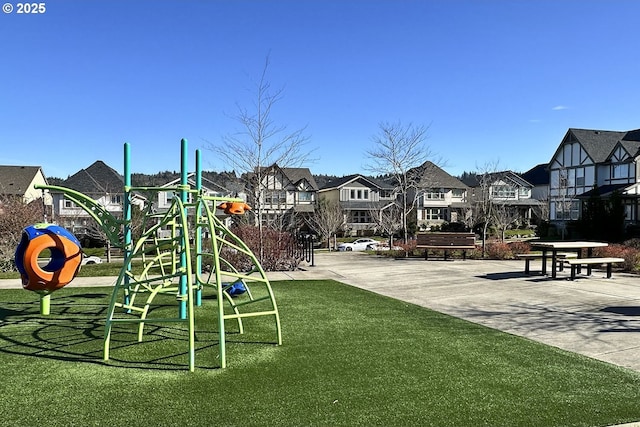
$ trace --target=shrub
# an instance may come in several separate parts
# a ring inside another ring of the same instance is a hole
[[[269,229],[263,229],[262,248],[262,254],[260,250],[260,240],[258,228],[254,226],[244,225],[236,227],[232,230],[252,251],[259,260],[262,267],[265,271],[291,271],[297,268],[299,261],[295,256],[295,251],[296,243],[294,238],[290,233]],[[250,270],[253,264],[249,257],[236,251],[233,248],[225,246],[221,252],[221,256],[238,270],[245,272]]]
[[[511,249],[509,244],[500,242],[490,243],[486,245],[485,252],[486,256],[492,259],[506,260],[507,259],[514,259],[514,255]]]
[[[622,244],[610,244],[609,246],[600,248],[595,248],[592,256],[601,257],[613,257],[622,258],[625,260],[622,264],[622,270],[630,272],[635,272],[640,271],[640,249]]]
[[[522,253],[529,253],[531,250],[531,245],[527,242],[513,242],[508,244],[511,251],[513,255],[519,254]]]

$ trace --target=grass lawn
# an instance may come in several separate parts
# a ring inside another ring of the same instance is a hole
[[[0,401],[0,424],[10,426],[472,426],[601,426],[640,420],[640,374],[332,281],[273,282],[281,314],[284,341],[281,347],[270,344],[276,337],[268,318],[246,319],[244,335],[232,334],[227,347],[228,369],[218,369],[214,311],[215,300],[206,294],[203,306],[198,308],[196,372],[188,373],[184,324],[148,325],[144,343],[138,343],[127,325],[114,331],[110,362],[102,362],[102,336],[110,288],[65,288],[52,295],[51,316],[40,317],[37,294],[21,290],[0,290],[0,363],[3,397]],[[177,310],[175,298],[165,297],[156,311]]]

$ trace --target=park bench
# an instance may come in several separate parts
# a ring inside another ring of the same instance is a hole
[[[449,251],[457,250],[461,250],[463,255],[463,259],[466,259],[466,251],[475,249],[475,233],[446,232],[435,232],[431,233],[417,233],[416,248],[425,250],[425,260],[428,260],[428,254],[430,250],[442,250],[444,254],[444,259],[447,260]]]
[[[571,268],[571,280],[575,280],[576,272],[583,266],[587,266],[587,275],[591,275],[591,265],[599,265],[606,264],[607,278],[611,278],[612,274],[612,264],[623,262],[626,261],[622,258],[606,257],[599,258],[593,257],[585,258],[565,259],[565,263],[569,264]]]
[[[530,274],[530,264],[531,260],[542,259],[543,255],[542,253],[524,253],[522,254],[517,254],[516,257],[525,260],[525,268],[524,272],[528,275]],[[577,253],[569,252],[563,253],[557,253],[558,270],[561,271],[563,270],[563,260],[571,258],[577,258]],[[552,260],[552,254],[547,252],[546,256],[547,260]]]

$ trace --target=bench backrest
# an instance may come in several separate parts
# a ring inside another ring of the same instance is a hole
[[[432,233],[421,233],[417,234],[417,246],[466,246],[475,247],[475,233],[445,232],[434,232]]]

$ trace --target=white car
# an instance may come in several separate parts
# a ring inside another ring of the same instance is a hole
[[[379,244],[379,241],[369,238],[361,238],[349,243],[341,243],[337,246],[339,251],[362,251],[367,250],[369,245],[373,246]]]
[[[94,256],[87,256],[83,254],[83,258],[81,262],[81,265],[95,264],[100,264],[102,263],[102,259],[100,257]]]

